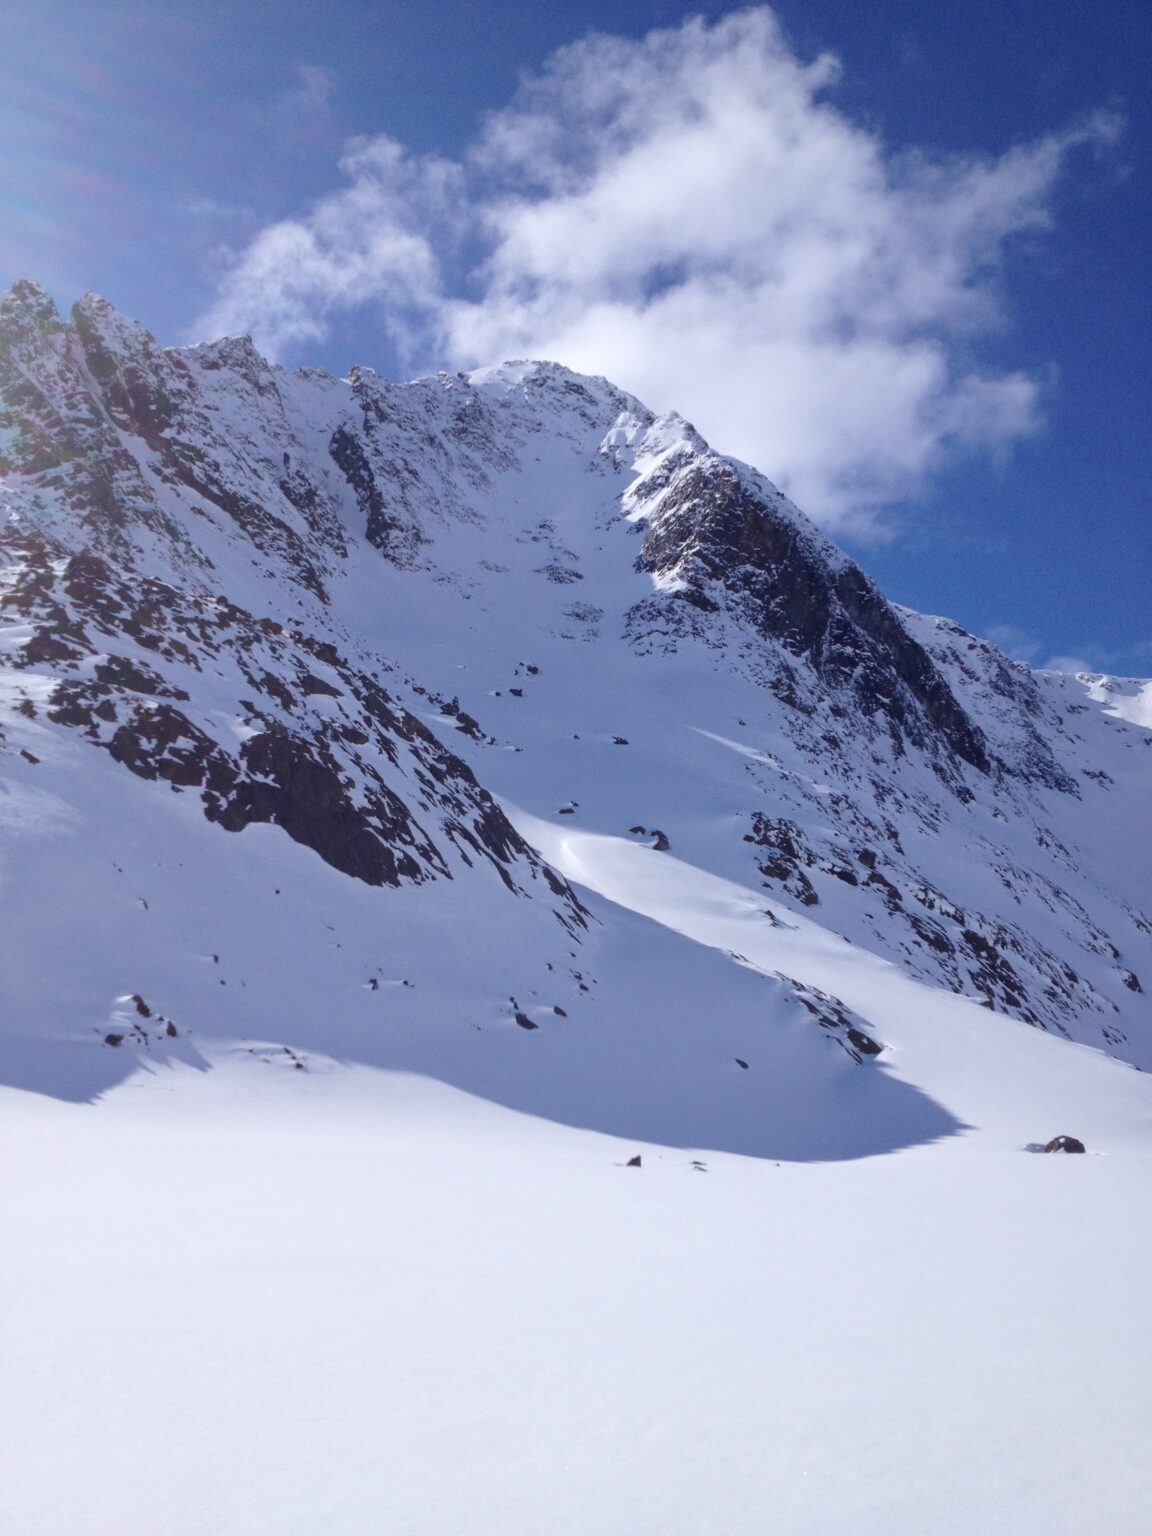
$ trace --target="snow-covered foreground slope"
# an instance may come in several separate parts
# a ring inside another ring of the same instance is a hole
[[[217,1035],[197,1030],[139,1048],[139,1069],[93,1103],[86,1041],[62,1042],[27,1068],[54,1074],[55,1095],[3,1091],[0,1139],[4,1356],[0,1528],[38,1536],[216,1536],[522,1531],[623,1536],[969,1532],[1132,1534],[1147,1513],[1152,1350],[1143,1321],[1149,1253],[1152,1098],[1147,1075],[916,982],[802,917],[769,923],[758,894],[622,840],[514,819],[585,892],[595,933],[596,998],[576,993],[564,1020],[523,993],[541,1028],[480,1014],[458,974],[436,977],[438,946],[407,925],[404,974],[358,980],[389,943],[358,920],[354,885],[269,829],[251,829],[250,875],[230,891],[212,857],[229,842],[196,816],[164,856],[115,818],[117,782],[109,773],[99,822],[116,827],[125,898],[107,915],[88,909],[84,859],[56,883],[74,939],[70,955],[33,953],[57,988],[115,986],[108,959],[120,927],[135,927],[138,970],[118,979],[183,1021],[202,995],[199,972],[221,995]],[[774,971],[832,988],[872,1027],[884,1020],[884,1055],[861,1066],[790,1011]],[[284,934],[281,975],[246,964],[245,912],[273,880],[299,934],[312,923],[327,936],[302,965]],[[1023,1143],[1067,1129],[1088,1140],[1087,1157],[1028,1156]],[[154,1030],[127,998],[106,1022]],[[111,852],[89,828],[92,864]]]
[[[358,1068],[315,1076],[255,1070],[236,1057],[206,1076],[182,1067],[134,1080],[96,1108],[9,1095],[1,1122],[4,1356],[0,1524],[25,1536],[284,1536],[530,1532],[608,1536],[756,1536],[767,1529],[816,1536],[1133,1533],[1146,1529],[1152,1352],[1145,1326],[1150,1156],[1120,1136],[1104,1156],[1034,1157],[980,1136],[851,1162],[793,1163],[682,1150],[613,1139],[494,1107],[417,1077]],[[1107,1119],[1096,1084],[1086,1089],[1083,1111],[1097,1125]]]
[[[62,323],[43,294],[22,284],[0,306],[0,830],[0,1187],[3,1211],[0,1529],[57,1536],[552,1532],[615,1536],[840,1536],[841,1532],[1132,1536],[1152,1495],[1146,1452],[1152,1358],[1143,1321],[1152,1147],[1152,956],[1146,683],[1030,673],[948,622],[896,609],[757,472],[714,455],[687,424],[555,366],[519,364],[404,386],[272,369],[243,341],[170,353],[96,299]],[[1063,1133],[1083,1139],[1088,1156],[1033,1157],[1024,1149]]]

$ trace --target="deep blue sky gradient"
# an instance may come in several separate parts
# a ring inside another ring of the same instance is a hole
[[[1005,625],[1033,661],[1073,655],[1104,671],[1152,673],[1152,434],[1149,430],[1152,262],[1152,18],[1136,0],[1100,0],[1091,6],[1021,0],[855,0],[783,0],[775,7],[802,57],[831,49],[845,66],[835,104],[895,147],[995,154],[1110,105],[1127,123],[1119,149],[1093,165],[1087,154],[1060,186],[1053,232],[1013,246],[1005,276],[1010,325],[990,348],[996,365],[1044,376],[1047,429],[997,466],[980,461],[950,466],[926,500],[896,513],[898,536],[886,545],[852,549],[891,597],[926,611],[947,613],[978,633]],[[339,183],[335,164],[346,137],[386,132],[414,149],[460,154],[483,113],[506,104],[521,72],[535,70],[553,49],[594,29],[637,36],[694,12],[715,19],[734,7],[649,0],[581,0],[568,4],[294,0],[7,0],[0,79],[0,286],[26,275],[43,282],[64,306],[86,289],[102,292],[168,342],[177,341],[212,297],[224,247],[238,248],[267,221],[296,212]],[[342,327],[312,360],[342,373],[356,360],[390,368],[383,340]],[[300,65],[331,71],[332,89],[305,102]]]

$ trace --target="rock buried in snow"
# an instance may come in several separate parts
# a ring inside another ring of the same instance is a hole
[[[626,1167],[636,1167],[638,1168],[642,1166],[642,1160],[641,1155],[636,1155],[625,1164]]]
[[[124,1037],[123,1034],[115,1033],[110,1033],[104,1036],[104,1043],[110,1046],[117,1047],[121,1045]]]
[[[1048,1142],[1043,1149],[1045,1153],[1063,1152],[1068,1153],[1085,1153],[1086,1149],[1083,1143],[1076,1138],[1065,1135],[1059,1135]]]

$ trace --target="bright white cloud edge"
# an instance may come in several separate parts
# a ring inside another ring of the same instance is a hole
[[[1038,380],[1018,371],[997,372],[972,361],[977,341],[1005,324],[997,274],[1012,237],[1051,226],[1051,194],[1072,149],[1114,139],[1118,120],[1105,114],[990,159],[898,154],[826,100],[839,68],[827,55],[807,64],[792,53],[770,9],[760,7],[708,25],[698,17],[638,41],[595,36],[559,51],[485,127],[462,163],[411,154],[387,136],[351,141],[340,164],[346,183],[301,214],[265,227],[235,259],[193,339],[246,331],[273,357],[304,356],[338,316],[368,310],[411,371],[475,366],[510,357],[543,357],[610,378],[657,409],[679,409],[718,447],[763,467],[824,527],[863,535],[883,531],[883,508],[922,494],[935,470],[956,453],[1001,451],[1041,426]]]

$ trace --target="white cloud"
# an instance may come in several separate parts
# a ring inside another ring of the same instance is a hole
[[[1104,116],[991,159],[898,155],[828,102],[839,68],[829,56],[806,63],[791,53],[770,10],[757,8],[708,25],[698,18],[638,41],[595,36],[558,52],[507,108],[491,117],[463,164],[413,157],[388,138],[356,142],[341,161],[347,184],[301,216],[269,227],[238,257],[199,333],[246,329],[277,354],[320,340],[333,314],[368,307],[403,354],[418,366],[468,366],[509,357],[547,357],[612,378],[654,407],[683,411],[720,448],[756,462],[825,525],[866,532],[886,504],[917,495],[937,466],[956,451],[998,451],[1039,426],[1038,384],[1020,372],[989,372],[973,361],[981,336],[1003,326],[997,269],[1013,236],[1049,227],[1051,190],[1071,149],[1115,137],[1117,123]]]
[[[1083,657],[1078,655],[1058,654],[1050,657],[1040,664],[1037,670],[1058,672],[1067,674],[1094,673],[1100,670]]]
[[[1052,671],[1070,674],[1081,673],[1108,674],[1116,676],[1137,676],[1147,671],[1152,655],[1152,640],[1144,640],[1120,650],[1097,642],[1077,652],[1048,654],[1044,642],[1032,633],[1010,624],[996,624],[987,627],[982,634],[1011,659],[1022,662],[1039,671]]]
[[[277,356],[324,339],[332,314],[374,305],[384,331],[401,352],[407,352],[417,335],[425,336],[443,299],[440,281],[440,259],[433,242],[445,242],[458,215],[461,168],[437,159],[414,159],[392,139],[351,140],[339,164],[349,185],[314,204],[306,217],[280,221],[259,231],[224,279],[216,302],[195,326],[198,338],[249,332],[270,355]]]
[[[1091,672],[1101,670],[1079,654],[1054,654],[1040,660],[1045,653],[1042,640],[1012,624],[995,624],[985,629],[984,637],[1011,659],[1025,664],[1036,670],[1069,673]]]

